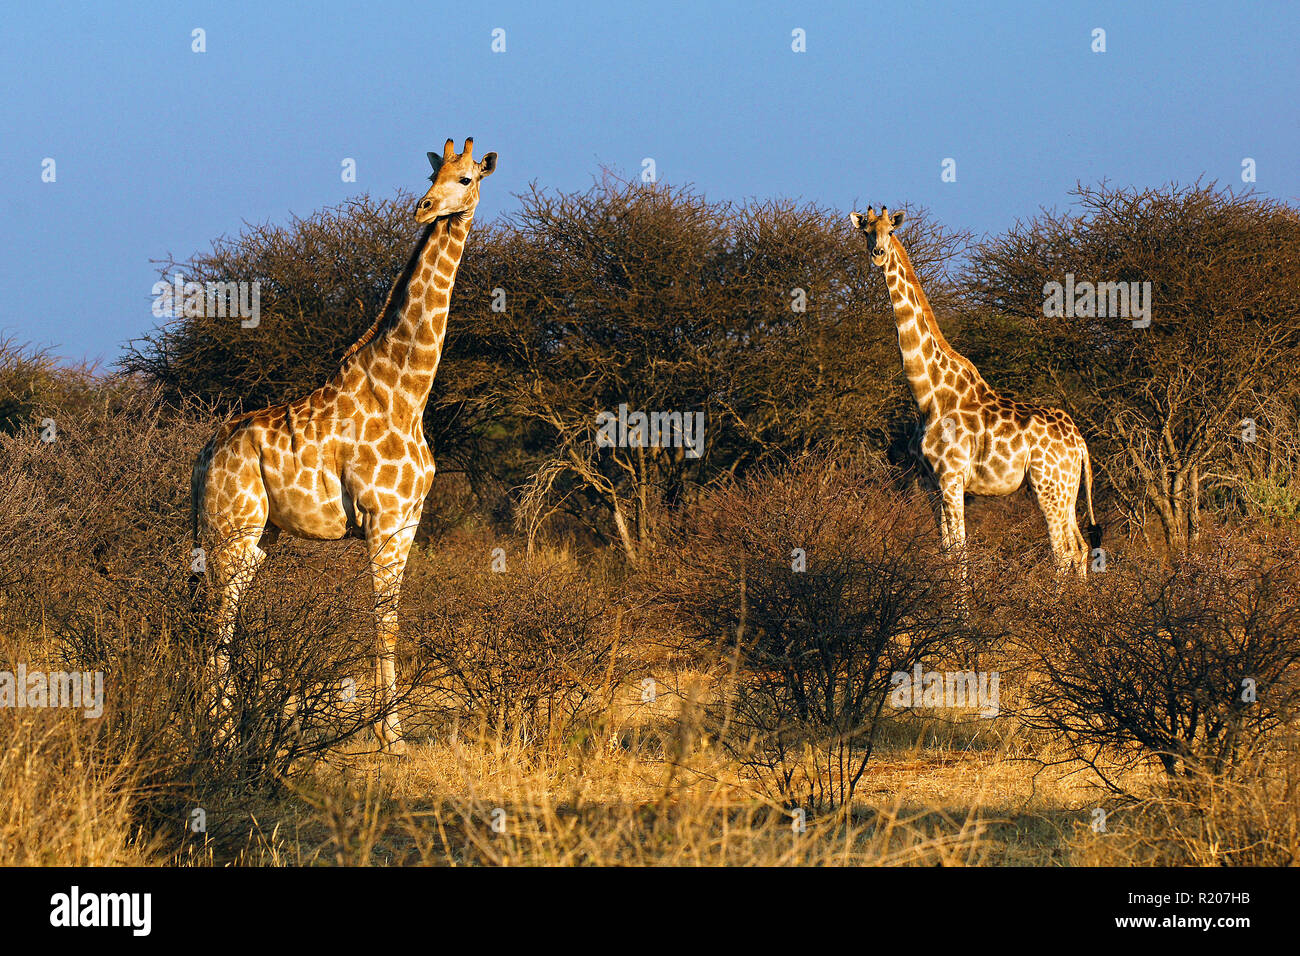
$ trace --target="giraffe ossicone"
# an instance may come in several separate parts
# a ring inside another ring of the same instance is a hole
[[[869,208],[866,213],[851,212],[851,222],[866,238],[872,262],[883,270],[894,313],[903,368],[923,420],[911,444],[922,466],[923,482],[935,508],[943,549],[961,551],[965,544],[964,496],[968,493],[982,497],[1013,494],[1027,478],[1046,521],[1057,568],[1085,575],[1090,547],[1079,528],[1075,509],[1082,475],[1084,481],[1093,548],[1099,545],[1100,530],[1093,514],[1091,465],[1085,441],[1070,417],[1062,410],[1012,401],[999,395],[987,384],[974,365],[946,342],[903,245],[894,233],[905,219],[905,213]],[[966,578],[966,563],[962,555],[962,576]]]
[[[282,532],[304,539],[333,540],[353,535],[365,540],[377,616],[375,690],[378,719],[374,727],[383,751],[402,752],[401,726],[391,703],[397,698],[394,654],[398,628],[397,605],[404,569],[436,467],[422,430],[423,415],[441,357],[452,289],[479,197],[479,183],[496,169],[494,151],[475,162],[471,138],[458,155],[450,138],[440,154],[429,152],[431,186],[415,206],[415,221],[425,227],[372,327],[344,354],[339,370],[323,385],[300,399],[237,416],[224,424],[197,457],[192,480],[192,525],[196,548],[202,543],[218,602],[214,618],[217,642],[212,661],[219,701],[226,702],[229,677],[229,652],[239,601],[265,557],[261,544]]]

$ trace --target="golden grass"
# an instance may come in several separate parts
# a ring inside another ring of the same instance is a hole
[[[1150,801],[1129,809],[1116,809],[1079,773],[1035,764],[1038,752],[1010,716],[978,721],[944,714],[890,725],[885,750],[867,771],[851,812],[810,819],[799,833],[789,812],[771,803],[709,742],[683,743],[663,712],[673,704],[669,693],[601,744],[551,748],[504,740],[482,727],[452,739],[414,742],[406,759],[386,758],[358,750],[337,754],[276,798],[207,807],[209,814],[239,813],[238,838],[187,844],[182,853],[138,832],[132,823],[133,769],[95,767],[93,734],[76,715],[2,711],[6,745],[0,760],[0,864],[357,865],[664,865],[668,866],[983,865],[1210,865],[1228,862],[1287,862],[1300,830],[1293,772],[1284,781],[1216,788],[1208,809],[1162,795],[1153,775]],[[1107,833],[1090,829],[1095,806],[1108,807]]]
[[[767,866],[890,865],[1213,865],[1227,863],[1289,863],[1300,859],[1300,765],[1294,748],[1261,763],[1257,779],[1174,795],[1152,771],[1128,771],[1123,781],[1146,802],[1121,808],[1077,766],[1055,764],[1061,753],[1018,721],[1010,687],[1004,689],[1004,715],[989,719],[940,710],[888,721],[850,810],[809,818],[801,832],[789,811],[771,802],[690,716],[721,689],[714,675],[664,646],[635,649],[644,668],[611,694],[599,739],[518,740],[481,724],[433,739],[432,725],[408,720],[409,756],[398,760],[367,753],[368,739],[331,756],[276,795],[215,796],[204,806],[211,820],[221,820],[220,838],[183,837],[186,821],[139,826],[140,766],[103,761],[94,723],[72,713],[0,709],[0,865],[527,865]],[[41,660],[39,640],[20,645],[10,639],[3,660]],[[639,674],[655,673],[655,699],[643,700]],[[1091,829],[1098,806],[1107,811],[1106,832]]]
[[[868,771],[852,810],[809,819],[800,833],[790,812],[773,804],[710,742],[684,729],[677,714],[706,675],[687,668],[667,675],[654,703],[641,704],[637,686],[622,689],[610,737],[596,745],[558,747],[507,740],[485,726],[459,730],[455,738],[414,742],[403,760],[358,751],[337,755],[280,804],[250,814],[250,839],[232,858],[243,864],[444,865],[701,865],[718,866],[855,865],[1059,865],[1069,862],[1067,840],[1087,816],[1095,793],[1076,775],[1043,771],[1024,762],[1028,746],[1011,717],[982,720],[951,714],[890,725],[885,753]],[[215,853],[191,862],[212,862]]]
[[[5,710],[0,710],[0,734],[5,742],[0,752],[0,866],[144,865],[156,857],[154,849],[133,824],[131,811],[135,795],[136,778],[131,766],[97,766],[79,714]]]

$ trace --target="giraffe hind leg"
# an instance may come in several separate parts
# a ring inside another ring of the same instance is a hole
[[[1068,496],[1056,488],[1040,489],[1037,495],[1047,527],[1049,539],[1058,573],[1071,572],[1082,575],[1085,570],[1087,552],[1075,519],[1071,512],[1071,503]]]
[[[1086,577],[1088,561],[1090,553],[1090,547],[1078,524],[1077,518],[1071,513],[1071,525],[1076,546],[1075,551],[1075,573],[1080,577]]]
[[[1082,465],[1081,454],[1067,470],[1067,481],[1060,491],[1063,512],[1062,519],[1065,523],[1070,547],[1069,567],[1078,577],[1086,577],[1088,561],[1091,549],[1088,540],[1080,529],[1077,513],[1078,498]]]
[[[266,557],[266,553],[258,546],[261,529],[254,532],[239,532],[213,552],[213,561],[218,592],[218,606],[216,616],[216,643],[210,659],[215,694],[214,711],[223,734],[228,733],[232,722],[230,656],[240,601]]]

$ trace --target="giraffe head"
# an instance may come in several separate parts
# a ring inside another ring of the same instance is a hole
[[[478,163],[472,158],[473,138],[467,138],[462,154],[456,155],[453,140],[447,139],[441,156],[432,151],[427,154],[433,170],[430,188],[417,204],[415,216],[418,223],[426,224],[440,217],[473,210],[479,201],[479,182],[495,170],[497,154],[489,151]]]
[[[900,211],[890,214],[887,208],[882,206],[882,211],[878,216],[871,206],[866,213],[851,212],[850,217],[854,225],[866,238],[873,263],[878,266],[884,266],[891,243],[891,234],[904,222],[904,213]]]

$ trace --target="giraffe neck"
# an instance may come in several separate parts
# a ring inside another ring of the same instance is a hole
[[[972,364],[947,343],[938,325],[909,257],[897,238],[891,237],[890,249],[883,268],[894,312],[903,367],[914,397],[922,413],[929,414],[935,411],[937,389],[945,384],[943,374],[937,374],[936,361],[940,355],[946,355],[950,361],[945,363],[956,375],[947,382],[960,392],[978,376]]]
[[[444,344],[451,294],[473,216],[473,210],[439,219],[426,228],[402,273],[396,281],[377,322],[345,356],[345,362],[353,356],[365,375],[364,380],[381,403],[387,404],[391,421],[407,424],[412,433],[419,427],[439,364]]]

